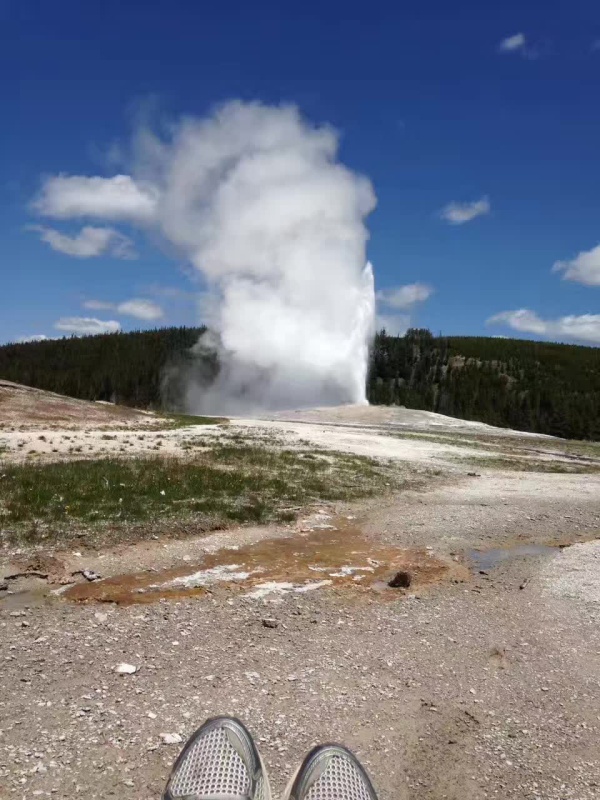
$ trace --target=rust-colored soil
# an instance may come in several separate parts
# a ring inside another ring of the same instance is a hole
[[[326,580],[328,586],[349,588],[359,592],[375,591],[383,598],[390,596],[397,597],[403,590],[388,588],[387,583],[400,570],[410,574],[410,592],[440,581],[452,579],[464,579],[467,575],[465,568],[451,560],[444,560],[423,548],[403,549],[379,544],[366,538],[359,529],[338,524],[333,530],[318,530],[284,538],[268,539],[236,549],[224,549],[206,556],[201,562],[158,572],[148,571],[119,575],[100,581],[72,586],[63,595],[74,601],[95,601],[125,604],[154,602],[162,598],[177,598],[204,594],[217,586],[233,591],[246,593],[269,584],[292,585],[296,591]],[[231,579],[230,574],[245,577]]]

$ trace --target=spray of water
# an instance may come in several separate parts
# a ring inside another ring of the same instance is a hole
[[[374,323],[374,290],[372,267],[366,263],[366,218],[377,202],[370,182],[337,161],[338,136],[331,128],[311,126],[293,106],[271,106],[233,101],[222,106],[206,119],[186,119],[174,128],[166,141],[145,130],[137,139],[133,173],[106,179],[58,176],[47,181],[37,202],[38,211],[59,217],[94,215],[103,219],[124,219],[157,232],[202,274],[207,288],[202,299],[202,314],[212,330],[197,345],[197,355],[216,350],[221,368],[210,387],[190,373],[186,394],[190,412],[240,413],[259,410],[345,403],[365,403],[368,351]]]

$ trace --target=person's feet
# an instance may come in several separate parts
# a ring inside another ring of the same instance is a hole
[[[256,746],[250,734],[241,722],[234,718],[218,717],[207,721],[191,736],[174,765],[163,796],[165,800],[271,800],[270,786],[264,765]]]
[[[306,757],[295,775],[292,779],[284,796],[284,800],[377,800],[377,795],[366,772],[355,756],[347,749],[341,745],[329,744],[314,748]]]

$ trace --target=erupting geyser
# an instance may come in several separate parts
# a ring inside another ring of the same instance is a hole
[[[133,174],[108,178],[57,177],[47,180],[37,206],[43,211],[52,199],[53,183],[62,181],[62,196],[77,189],[79,206],[91,212],[81,196],[96,193],[95,215],[104,219],[122,219],[156,231],[203,275],[206,288],[201,301],[202,317],[212,330],[197,347],[217,349],[221,370],[209,388],[190,375],[186,400],[190,412],[240,413],[256,410],[345,403],[364,403],[369,344],[374,326],[374,286],[371,266],[366,263],[367,232],[364,221],[377,202],[370,181],[337,162],[338,136],[331,128],[311,126],[293,106],[271,106],[231,101],[204,119],[183,119],[166,142],[147,131],[137,137]],[[98,194],[106,200],[98,213]]]

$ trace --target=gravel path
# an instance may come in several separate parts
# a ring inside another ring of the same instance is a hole
[[[546,557],[508,560],[485,575],[385,602],[379,596],[336,589],[257,600],[218,589],[207,597],[141,606],[73,605],[56,599],[36,608],[4,608],[0,613],[3,664],[0,703],[0,796],[10,798],[50,797],[157,798],[179,745],[163,741],[187,737],[208,715],[229,712],[243,717],[257,737],[279,790],[303,753],[318,740],[337,739],[356,749],[371,772],[382,800],[475,800],[498,797],[590,800],[599,796],[600,634],[592,608],[598,608],[598,542]],[[566,537],[591,538],[600,528],[596,476],[536,475],[538,487],[517,475],[498,475],[392,499],[387,504],[356,509],[364,533],[375,541],[428,545],[446,553],[457,548]],[[100,562],[116,570],[135,563],[134,547]],[[198,543],[152,544],[177,561]],[[580,580],[574,569],[585,570],[587,588],[570,590]],[[114,669],[122,662],[136,667],[134,674],[119,674]],[[220,535],[230,544],[235,531]]]

